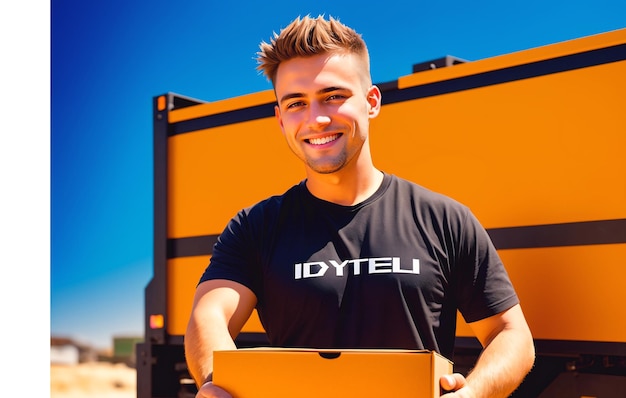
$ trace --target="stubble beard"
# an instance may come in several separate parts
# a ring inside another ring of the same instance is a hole
[[[310,159],[306,159],[306,163],[309,168],[313,171],[319,174],[331,174],[339,171],[344,168],[347,162],[347,154],[342,151],[337,157],[331,160],[322,160],[324,161]]]

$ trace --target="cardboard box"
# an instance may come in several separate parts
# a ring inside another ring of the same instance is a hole
[[[364,350],[360,349],[340,350],[324,350],[289,348],[272,348],[261,347],[234,350],[216,351],[214,355],[214,365],[213,382],[231,393],[234,398],[310,398],[315,397],[336,398],[357,397],[432,398],[441,396],[439,380],[442,375],[452,373],[452,362],[439,354],[425,350]]]

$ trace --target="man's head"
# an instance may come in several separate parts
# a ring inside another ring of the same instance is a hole
[[[275,87],[278,68],[282,62],[298,57],[309,57],[322,54],[356,54],[361,61],[361,72],[364,87],[371,85],[371,81],[368,50],[365,43],[360,34],[331,17],[327,21],[322,15],[315,18],[306,15],[303,19],[299,17],[292,22],[278,34],[274,33],[269,43],[263,41],[260,45],[260,50],[257,54],[258,67],[272,83]]]
[[[259,67],[273,83],[277,101],[275,112],[278,122],[290,148],[306,165],[309,178],[314,175],[355,172],[361,175],[372,167],[368,141],[370,120],[378,115],[381,104],[381,91],[371,82],[368,51],[364,42],[359,34],[334,19],[304,17],[296,19],[272,39],[270,44],[262,42],[259,54]]]

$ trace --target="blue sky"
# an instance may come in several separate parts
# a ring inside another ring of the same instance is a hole
[[[50,127],[49,167],[40,186],[49,187],[49,203],[43,200],[43,212],[49,210],[50,237],[43,236],[43,248],[49,243],[50,333],[103,348],[110,346],[114,335],[143,335],[144,288],[152,276],[152,97],[169,91],[208,101],[213,101],[271,88],[264,78],[256,72],[254,57],[258,44],[299,15],[333,15],[360,32],[369,45],[374,82],[385,82],[410,73],[412,64],[450,55],[469,60],[477,60],[626,27],[626,3],[622,0],[570,0],[509,2],[495,1],[387,1],[380,3],[328,1],[303,2],[213,1],[113,0],[105,2],[58,0],[51,2],[51,69],[41,71],[50,78],[50,125],[43,117],[43,129]],[[26,136],[19,145],[27,151],[34,143]],[[23,105],[37,97],[34,93],[25,92]],[[35,236],[32,229],[25,229],[26,241]],[[26,253],[34,249],[32,241],[20,250]],[[25,281],[33,279],[35,271],[25,271]],[[34,115],[23,112],[23,120],[33,119]],[[16,205],[30,206],[17,198]],[[27,66],[15,65],[19,73]],[[2,168],[12,169],[8,161]],[[15,178],[16,187],[24,183]],[[12,261],[24,261],[23,255]]]

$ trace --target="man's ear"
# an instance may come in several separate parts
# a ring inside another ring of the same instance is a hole
[[[367,100],[369,105],[369,109],[368,113],[370,119],[378,116],[382,102],[382,94],[380,90],[376,85],[372,85],[368,91]]]
[[[278,105],[275,105],[274,109],[275,113],[275,116],[277,120],[282,132],[284,132],[283,124],[282,119]]]

